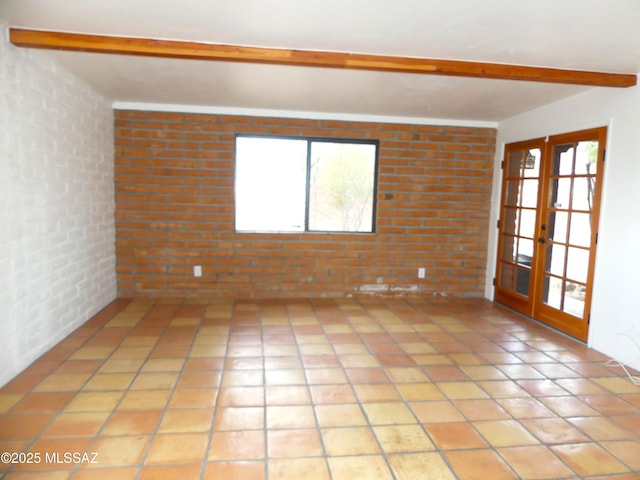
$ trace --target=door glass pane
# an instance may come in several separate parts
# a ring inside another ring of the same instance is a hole
[[[564,299],[563,310],[567,313],[582,318],[584,314],[585,302],[585,286],[570,282],[566,282]]]
[[[558,209],[569,209],[570,205],[569,201],[570,199],[572,178],[561,178],[552,180],[552,189],[550,203],[550,207]]]
[[[561,309],[562,297],[562,280],[554,277],[545,276],[543,302],[552,307],[557,309]]]
[[[530,275],[530,270],[526,268],[516,268],[516,292],[521,294],[527,296],[529,295]]]
[[[517,244],[517,238],[509,235],[502,235],[502,260],[509,262],[515,262],[516,258]]]
[[[560,243],[566,243],[567,233],[567,225],[569,214],[566,212],[560,212],[550,211],[546,227],[547,229],[547,238]]]
[[[520,180],[508,180],[506,183],[506,187],[505,204],[509,206],[518,206],[519,198],[519,194]]]
[[[591,215],[584,213],[572,213],[571,218],[571,224],[569,238],[569,243],[573,245],[588,247],[591,242]]]
[[[536,210],[522,209],[521,214],[522,218],[521,218],[519,235],[526,237],[533,238],[535,233]]]
[[[537,204],[538,188],[539,180],[528,179],[522,181],[522,195],[521,206],[526,207],[532,208],[536,208]]]
[[[502,223],[502,228],[505,233],[515,234],[517,232],[518,210],[519,209],[507,207],[504,211]]]
[[[571,175],[573,172],[573,156],[574,150],[567,145],[564,146],[556,147],[556,152],[561,151],[567,149],[567,150],[560,154],[560,156],[556,163],[554,170],[559,175]]]
[[[578,143],[577,150],[575,170],[576,175],[591,174],[592,175],[597,173],[597,156],[599,143],[596,141],[584,141]]]
[[[522,168],[524,159],[523,155],[524,151],[513,151],[509,156],[507,168],[507,178],[516,178],[521,177]]]
[[[589,250],[585,249],[575,248],[568,248],[567,269],[566,277],[573,280],[583,283],[586,283],[587,279],[589,259]]]
[[[523,172],[525,177],[539,177],[540,172],[541,158],[541,153],[540,149],[533,149],[525,151],[524,164],[524,168]]]
[[[564,276],[564,264],[566,248],[564,246],[555,244],[549,244],[546,249],[547,255],[546,262],[547,260],[547,267],[546,271],[555,275]]]
[[[518,245],[518,263],[531,264],[531,259],[533,256],[534,241],[530,239],[520,238]]]
[[[595,177],[576,177],[574,180],[574,187],[572,208],[575,210],[592,211],[595,189]]]
[[[515,268],[512,264],[501,263],[501,270],[499,278],[500,278],[500,287],[505,288],[510,290],[513,288],[514,268]]]

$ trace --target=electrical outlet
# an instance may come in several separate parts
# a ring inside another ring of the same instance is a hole
[[[194,277],[201,277],[202,275],[202,266],[198,265],[195,265],[193,268],[193,273]]]
[[[418,267],[418,278],[423,279],[426,277],[426,270],[424,267],[420,267],[419,269]]]

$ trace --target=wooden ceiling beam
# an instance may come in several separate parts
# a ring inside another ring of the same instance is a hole
[[[14,45],[22,47],[59,50],[183,59],[256,63],[265,64],[349,69],[496,79],[608,87],[629,87],[637,84],[637,75],[503,64],[452,60],[336,52],[268,48],[144,38],[97,35],[10,28],[10,40]]]

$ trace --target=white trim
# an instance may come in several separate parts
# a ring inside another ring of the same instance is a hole
[[[237,107],[210,106],[153,103],[114,101],[113,109],[190,113],[250,116],[307,119],[386,123],[421,125],[456,126],[483,128],[497,128],[498,122],[434,118],[387,116],[381,115],[299,111],[262,109]]]

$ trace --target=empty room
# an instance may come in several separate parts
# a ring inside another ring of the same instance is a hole
[[[0,478],[11,480],[227,480],[310,480],[639,479],[640,465],[640,168],[637,142],[640,129],[640,4],[634,0],[543,0],[531,3],[467,0],[240,1],[0,0]]]

